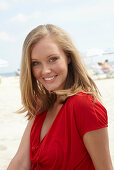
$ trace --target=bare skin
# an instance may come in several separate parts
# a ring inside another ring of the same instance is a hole
[[[26,128],[21,141],[20,145],[16,154],[10,163],[7,169],[8,170],[30,170],[31,165],[30,160],[30,150],[29,152],[30,148],[29,150],[30,146],[30,132],[34,119],[30,120],[29,121]]]
[[[56,102],[53,107],[52,109],[51,107],[50,111],[49,109],[46,115],[46,117],[43,124],[40,135],[40,141],[43,139],[49,130],[58,113],[62,106],[63,105],[58,103],[60,102]]]
[[[105,71],[106,70],[110,72],[112,67],[108,64],[108,60],[106,60],[102,65],[102,70]]]
[[[109,144],[107,128],[103,128],[98,130],[88,132],[84,135],[83,140],[86,147],[89,153],[94,165],[95,169],[96,170],[113,170],[113,168],[110,155],[109,148]]]

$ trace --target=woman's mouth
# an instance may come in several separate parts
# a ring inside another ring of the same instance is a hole
[[[54,80],[55,77],[57,77],[57,75],[55,76],[44,78],[42,78],[46,81],[49,81]]]
[[[44,78],[44,80],[50,80],[54,79],[55,76],[48,78]]]

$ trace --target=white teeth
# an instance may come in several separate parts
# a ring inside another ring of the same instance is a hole
[[[49,78],[43,78],[46,80],[51,80],[55,77],[54,76]]]

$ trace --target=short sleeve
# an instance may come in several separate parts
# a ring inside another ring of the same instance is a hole
[[[107,112],[105,108],[97,99],[94,101],[92,96],[85,94],[83,95],[77,95],[73,103],[73,107],[75,116],[76,124],[78,130],[81,137],[83,138],[84,134],[90,131],[91,131],[106,127],[108,126],[108,121]]]

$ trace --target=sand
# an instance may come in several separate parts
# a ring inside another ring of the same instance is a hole
[[[13,113],[21,107],[21,100],[19,86],[19,78],[17,77],[11,77],[5,78],[7,77],[2,77],[2,80],[0,84],[0,170],[5,170],[7,167],[11,159],[12,159],[16,152],[20,142],[23,133],[27,123],[27,119],[24,116],[26,115]],[[109,133],[110,150],[113,164],[114,164],[114,115],[114,78],[110,79],[95,80],[95,81],[102,95],[104,105],[108,111],[109,125],[108,129]]]

